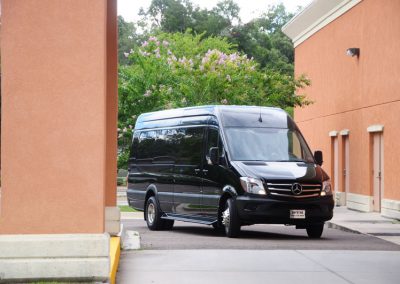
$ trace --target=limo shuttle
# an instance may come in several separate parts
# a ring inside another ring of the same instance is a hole
[[[293,225],[300,229],[306,229],[309,238],[320,238],[323,231],[324,222],[332,218],[334,204],[329,177],[322,168],[322,151],[317,151],[312,154],[300,131],[292,119],[282,109],[254,106],[201,106],[146,113],[139,116],[135,126],[128,165],[128,183],[127,196],[129,205],[133,208],[144,211],[144,217],[150,230],[172,229],[174,221],[194,222],[212,226],[217,229],[224,230],[228,237],[238,237],[242,226],[263,223]]]

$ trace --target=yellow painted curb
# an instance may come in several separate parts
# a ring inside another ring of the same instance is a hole
[[[111,284],[115,284],[116,276],[117,271],[120,257],[120,237],[111,237],[110,240],[110,272],[109,279]]]

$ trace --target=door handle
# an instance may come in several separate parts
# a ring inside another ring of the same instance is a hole
[[[207,174],[208,172],[208,170],[204,169],[202,170],[204,174]]]
[[[197,174],[200,172],[200,169],[194,169],[196,175]]]

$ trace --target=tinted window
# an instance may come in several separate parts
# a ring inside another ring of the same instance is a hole
[[[167,129],[147,131],[143,131],[136,139],[137,143],[133,142],[133,147],[137,148],[137,151],[133,149],[133,152],[137,152],[137,159],[151,161],[156,163],[177,162],[181,164],[199,164],[201,161],[203,146],[204,127],[198,128],[191,127],[189,128]]]
[[[211,147],[218,147],[219,149],[219,155],[221,158],[224,154],[224,151],[222,141],[219,134],[219,130],[214,128],[209,128],[208,131],[207,145],[206,149],[207,153]]]
[[[175,136],[177,131],[174,129],[165,129],[161,130],[156,130],[156,142],[154,146],[154,162],[162,163],[161,162],[167,163],[176,162],[176,154],[178,150],[178,146],[176,142]]]
[[[156,131],[145,131],[140,133],[139,138],[138,153],[137,158],[140,159],[151,159],[154,157],[154,153],[156,137]]]
[[[130,158],[137,158],[138,151],[139,137],[139,133],[137,132],[135,132],[133,136],[132,145],[131,144]]]
[[[183,128],[177,129],[177,135],[176,133],[178,148],[178,155],[179,163],[184,164],[200,164],[202,155],[203,143],[203,135],[204,129],[203,127],[199,128],[192,127],[190,128]]]

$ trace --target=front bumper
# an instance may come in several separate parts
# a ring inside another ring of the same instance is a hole
[[[266,197],[257,197],[246,195],[236,197],[236,203],[240,220],[245,224],[288,224],[301,226],[305,225],[321,223],[330,220],[333,216],[334,201],[332,196],[329,196],[298,200],[279,200]],[[305,210],[305,219],[290,219],[290,210],[295,209]]]

